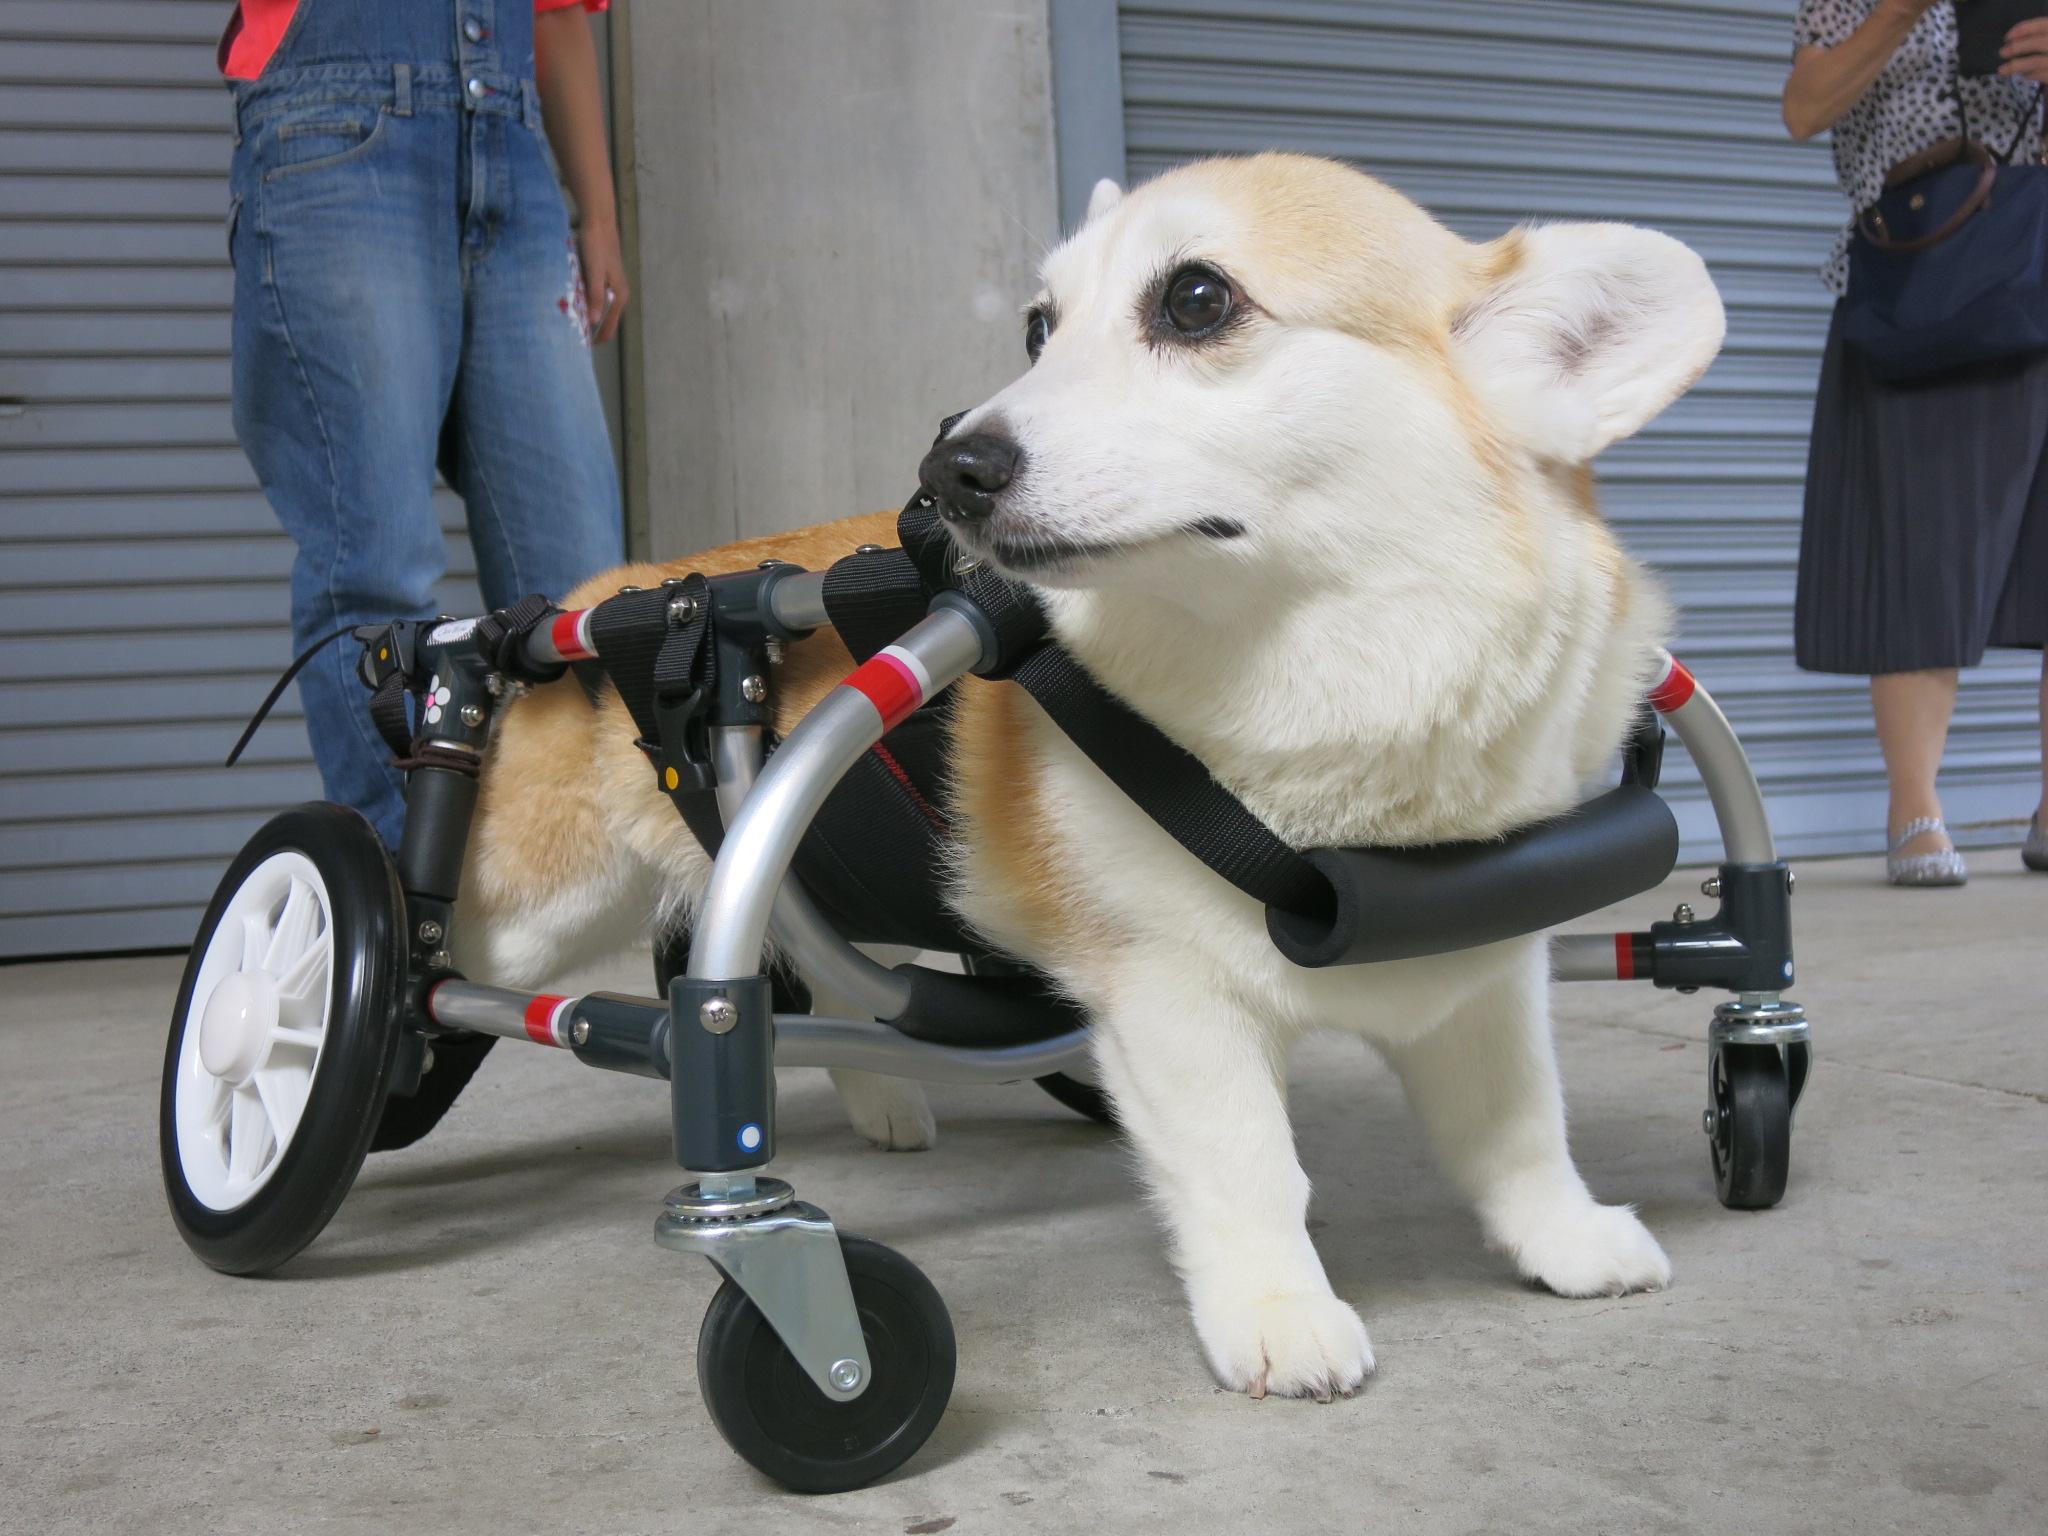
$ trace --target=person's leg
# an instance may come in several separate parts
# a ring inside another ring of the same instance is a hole
[[[1936,781],[1957,696],[1958,670],[1950,668],[1877,675],[1871,678],[1872,702],[1889,782],[1888,843],[1912,820],[1942,816]],[[1944,834],[1928,831],[1909,841],[1898,853],[1906,857],[1940,852],[1952,846]]]
[[[491,226],[465,257],[465,328],[454,400],[454,483],[465,502],[483,597],[494,608],[536,591],[558,600],[575,584],[624,559],[620,499],[615,463],[572,278],[572,243],[560,195],[539,149],[538,130],[511,118],[477,126],[495,135],[490,157],[506,168],[494,181]]]
[[[251,134],[236,250],[234,416],[237,433],[281,522],[299,547],[291,581],[294,646],[301,649],[346,625],[432,615],[433,589],[445,566],[444,546],[430,498],[436,437],[451,382],[458,300],[453,239],[437,239],[454,157],[453,134],[430,115],[399,118],[374,105],[360,115],[366,137],[353,147],[320,143],[317,134],[279,132],[305,114],[283,113]],[[329,799],[357,808],[394,847],[404,821],[399,779],[368,716],[368,694],[354,673],[359,648],[343,638],[327,648],[298,678],[310,739]],[[308,147],[347,151],[339,162],[299,158]],[[351,115],[332,102],[309,109],[324,119]]]

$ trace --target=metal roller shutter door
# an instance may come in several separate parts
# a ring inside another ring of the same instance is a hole
[[[1345,158],[1401,188],[1470,238],[1490,238],[1524,219],[1618,219],[1660,228],[1707,257],[1731,312],[1728,349],[1694,392],[1639,437],[1612,450],[1599,463],[1607,510],[1633,549],[1659,570],[1684,609],[1677,648],[1729,709],[1763,778],[1782,848],[1804,854],[1875,850],[1883,846],[1884,780],[1862,680],[1801,674],[1791,663],[1790,620],[1810,400],[1830,301],[1813,273],[1845,215],[1825,144],[1794,144],[1779,123],[1778,99],[1790,51],[1791,0],[1432,0],[1192,0],[1118,7],[1127,171],[1134,181],[1201,155],[1284,147]],[[2034,727],[2038,661],[2028,653],[1994,652],[1965,680],[1942,780],[1946,808],[1963,844],[2016,842],[2038,791],[2039,742]],[[1712,817],[1681,752],[1668,772],[1692,857],[1713,851]]]
[[[289,697],[237,770],[218,766],[240,726],[289,658],[286,582],[292,553],[232,436],[228,406],[230,272],[222,240],[231,126],[213,50],[228,7],[215,0],[0,0],[0,957],[184,945],[227,857],[269,813],[320,793],[295,699]],[[452,561],[443,606],[460,613],[478,608],[457,500],[439,493]]]

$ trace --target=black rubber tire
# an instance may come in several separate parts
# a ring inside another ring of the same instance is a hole
[[[1101,1088],[1062,1073],[1054,1073],[1034,1079],[1037,1085],[1051,1097],[1066,1107],[1096,1122],[1114,1128],[1120,1125],[1111,1099]]]
[[[813,1383],[744,1291],[728,1280],[714,1296],[699,1332],[697,1366],[700,1389],[713,1422],[736,1452],[765,1475],[798,1493],[834,1493],[864,1487],[898,1468],[924,1444],[940,1420],[950,1398],[955,1372],[955,1339],[949,1315],[936,1290],[915,1264],[880,1243],[842,1232],[840,1240],[874,1375],[868,1390],[850,1403],[833,1402]]]
[[[1778,1046],[1770,1045],[1725,1044],[1713,1049],[1709,1065],[1710,1105],[1715,1118],[1709,1146],[1718,1198],[1729,1209],[1756,1210],[1772,1207],[1783,1198],[1789,1174],[1791,1107],[1786,1063]]]
[[[323,1230],[345,1196],[360,1167],[385,1103],[386,1087],[398,1040],[397,1007],[402,974],[403,897],[391,859],[369,822],[353,810],[317,801],[281,813],[259,829],[230,864],[202,921],[181,982],[165,1058],[160,1104],[160,1158],[172,1216],[187,1245],[210,1267],[231,1274],[259,1274],[276,1268],[300,1252]],[[272,1175],[248,1200],[228,1210],[209,1208],[192,1193],[180,1161],[175,1113],[178,1062],[196,985],[211,938],[234,894],[267,858],[291,849],[314,864],[327,890],[334,944],[328,1024],[303,1113]]]

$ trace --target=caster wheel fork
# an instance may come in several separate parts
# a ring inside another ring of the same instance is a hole
[[[860,1488],[896,1469],[925,1443],[945,1411],[955,1375],[955,1344],[950,1318],[934,1286],[909,1260],[870,1239],[839,1233],[821,1210],[795,1200],[786,1182],[764,1178],[683,1186],[669,1196],[655,1232],[661,1246],[705,1254],[725,1278],[700,1328],[697,1365],[700,1388],[712,1420],[737,1453],[765,1474],[797,1492],[825,1493]]]

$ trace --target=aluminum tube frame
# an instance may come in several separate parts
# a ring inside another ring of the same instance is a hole
[[[1777,862],[1774,839],[1761,790],[1742,744],[1710,692],[1694,678],[1694,689],[1686,701],[1663,717],[1671,723],[1695,763],[1713,805],[1728,863],[1769,864]]]
[[[700,911],[686,974],[695,981],[733,981],[759,976],[771,912],[799,840],[828,794],[848,770],[885,732],[888,722],[867,694],[844,683],[832,689],[795,729],[767,765],[728,829]],[[985,650],[980,632],[963,615],[941,608],[908,631],[888,649],[912,658],[923,673],[922,696],[927,699],[981,662]]]
[[[576,999],[496,987],[453,978],[436,983],[427,996],[427,1014],[436,1024],[494,1036],[565,1048],[567,1043],[557,1026],[565,1029]]]
[[[791,631],[802,631],[829,626],[831,622],[824,603],[824,585],[827,573],[823,571],[804,571],[776,581],[769,589],[768,606],[774,622]]]
[[[913,1039],[879,1022],[799,1014],[774,1015],[777,1066],[857,1069],[923,1081],[987,1085],[1009,1083],[1059,1072],[1091,1078],[1089,1034],[1081,1029],[1029,1045],[985,1050],[945,1046]],[[435,1023],[503,1038],[568,1048],[570,1028],[584,1000],[501,988],[452,979],[436,985],[429,1009]],[[655,999],[644,1000],[651,1010],[664,1006]],[[666,1073],[667,1062],[650,1063]]]
[[[882,1020],[898,1017],[907,1009],[911,995],[910,982],[862,953],[840,935],[821,914],[798,879],[786,878],[775,898],[770,920],[770,934],[808,979]],[[760,727],[714,727],[712,752],[718,783],[717,793],[722,820],[732,826],[761,770],[764,757]]]
[[[1002,1084],[1058,1073],[1090,1072],[1089,1031],[1079,1030],[1029,1045],[981,1050],[944,1046],[913,1039],[881,1023],[795,1014],[776,1014],[776,1065],[853,1069],[933,1083]]]

